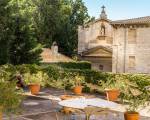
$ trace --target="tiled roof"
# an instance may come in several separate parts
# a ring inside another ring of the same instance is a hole
[[[60,53],[53,53],[51,49],[47,48],[43,48],[43,52],[41,53],[42,61],[40,62],[45,63],[50,63],[63,62],[70,62],[74,61],[70,58]]]
[[[150,16],[145,16],[147,17],[142,17],[130,19],[122,20],[111,21],[111,24],[115,24],[113,25],[118,24],[145,24],[150,23]]]

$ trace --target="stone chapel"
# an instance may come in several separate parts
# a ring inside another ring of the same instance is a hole
[[[150,73],[150,16],[121,20],[113,21],[107,18],[107,15],[105,11],[105,7],[103,6],[102,5],[102,10],[100,16],[100,18],[86,24],[78,27],[78,54],[80,59],[83,60],[90,61],[92,64],[92,68],[97,70],[109,72],[120,73]]]

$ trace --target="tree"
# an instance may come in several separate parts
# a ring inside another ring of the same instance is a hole
[[[53,37],[58,29],[58,28],[60,25],[60,17],[61,19],[60,10],[60,0],[37,0],[39,1],[34,1],[34,4],[38,7],[36,7],[37,9],[35,10],[37,10],[34,17],[34,20],[36,24],[37,36],[39,42],[43,44],[47,47],[51,46],[52,42],[54,41],[54,37]]]
[[[10,15],[10,10],[8,6],[9,0],[0,0],[0,64],[4,64],[8,62],[9,56],[8,52],[9,48],[9,37],[8,35],[10,31],[9,27],[9,23],[10,17],[9,19]]]
[[[89,16],[87,12],[87,9],[82,0],[42,0],[34,2],[36,4],[37,8],[36,16],[34,20],[36,21],[36,26],[37,34],[39,42],[43,44],[47,47],[51,46],[51,45],[53,41],[57,41],[58,44],[60,49],[58,50],[63,53],[70,56],[76,52],[77,51],[78,35],[77,33],[78,25],[82,25],[87,21],[88,21],[90,17]]]
[[[40,43],[46,47],[50,47],[54,40],[58,43],[60,52],[64,53],[70,56],[77,52],[78,34],[78,25],[84,24],[90,18],[87,12],[87,9],[82,0],[0,0],[0,57],[0,64],[11,63],[15,64],[30,63],[37,63],[40,59],[39,55],[41,51],[41,47]]]
[[[20,17],[15,20],[14,19],[14,24],[15,26],[13,28],[14,30],[12,39],[10,45],[10,63],[15,64],[25,64],[38,63],[40,59],[39,53],[40,55],[41,51],[41,45],[39,44],[37,44],[37,42],[32,32],[29,28],[28,24],[26,20]],[[15,23],[16,21],[16,25]]]
[[[83,2],[81,1],[83,0],[68,0],[68,2],[64,1],[68,4],[64,4],[70,6],[67,8],[66,6],[66,8],[71,11],[69,12],[62,12],[63,15],[61,16],[68,16],[66,17],[60,17],[62,18],[61,27],[58,33],[55,35],[57,42],[61,48],[62,52],[66,54],[67,55],[71,56],[77,53],[78,37],[78,32],[77,30],[79,25],[83,25],[84,23],[89,21],[90,19],[89,15],[88,14],[87,9]],[[61,7],[63,8],[65,7]],[[60,9],[62,10],[64,9]]]
[[[30,11],[26,11],[26,7],[23,6],[27,4],[23,4],[22,2],[27,2],[27,0],[20,1],[14,0],[12,0],[10,4],[11,4],[12,8],[12,13],[13,11],[11,22],[12,23],[11,28],[12,33],[11,35],[11,39],[9,52],[10,56],[10,63],[15,64],[23,64],[38,63],[40,59],[41,47],[43,47],[39,44],[37,42],[35,35],[34,27],[32,26],[31,19],[30,17],[28,18],[27,16],[30,16],[31,16],[29,12]]]

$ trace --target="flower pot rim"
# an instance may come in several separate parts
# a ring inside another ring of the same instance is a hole
[[[31,84],[27,84],[30,86],[35,85],[40,86],[40,84],[36,83],[29,83]]]
[[[70,95],[61,95],[60,98],[63,99],[69,99],[74,98],[74,96]]]
[[[84,87],[81,85],[77,85],[74,87]]]
[[[73,88],[78,87],[82,87],[83,89],[83,86],[76,86]]]
[[[74,97],[71,95],[62,95],[59,97]]]
[[[105,88],[105,91],[119,91],[119,89],[117,88]]]
[[[139,114],[139,112],[135,111],[126,111],[125,114]]]

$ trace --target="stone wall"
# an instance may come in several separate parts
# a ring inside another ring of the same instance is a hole
[[[108,72],[112,72],[112,58],[107,57],[109,58],[105,57],[107,58],[92,57],[82,57],[81,59],[86,61],[90,61],[92,66],[92,69],[100,71]],[[100,66],[103,66],[103,70],[99,69],[102,67]]]
[[[150,36],[150,28],[145,27],[143,28],[139,28],[141,27],[136,28],[136,30],[135,41],[132,38],[132,42],[130,41],[131,35],[134,35],[134,33],[133,34],[130,32],[135,32],[135,31],[130,30],[130,28],[126,28],[122,27],[120,28],[114,29],[114,36],[113,43],[114,41],[113,54],[113,72],[117,72],[136,73],[150,73]],[[135,56],[135,67],[130,67],[129,64],[129,56]]]
[[[78,53],[80,53],[86,50],[87,49],[95,47],[99,45],[107,45],[105,46],[109,45],[108,46],[112,44],[112,34],[113,36],[112,30],[112,26],[108,23],[110,22],[104,21],[96,21],[98,22],[88,24],[88,25],[83,26],[79,26],[78,31]],[[103,39],[99,39],[98,36],[100,36],[100,31],[102,22],[105,26],[106,30],[106,37],[105,35]]]
[[[139,72],[150,73],[150,28],[138,28],[137,31],[137,43],[135,51],[136,59],[136,65],[137,63],[136,67],[136,71]]]
[[[150,73],[150,27],[145,27],[137,25],[130,26],[124,25],[118,25],[117,27],[113,27],[110,23],[111,22],[107,21],[100,20],[98,21],[92,22],[87,25],[80,27],[82,26],[79,27],[78,32],[78,52],[79,54],[92,48],[99,46],[99,45],[112,47],[113,51],[112,52],[112,61],[108,63],[108,62],[106,61],[101,60],[97,61],[93,61],[92,58],[97,59],[96,56],[90,57],[90,60],[88,57],[88,61],[92,61],[93,69],[99,69],[98,66],[102,64],[105,66],[109,65],[105,67],[104,71],[109,71],[123,73]],[[105,26],[106,30],[106,35],[101,37],[100,33],[102,23]],[[131,62],[136,65],[131,67]],[[130,59],[129,61],[129,57],[132,58],[136,58],[134,59]],[[113,67],[111,69],[110,66],[111,66]],[[110,63],[113,65],[108,64]]]

